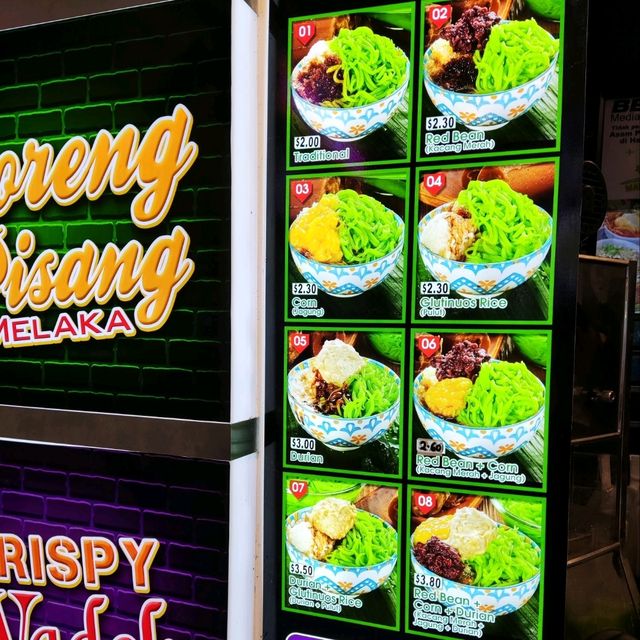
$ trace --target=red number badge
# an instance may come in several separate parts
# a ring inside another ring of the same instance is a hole
[[[436,354],[439,350],[441,345],[441,339],[439,336],[427,335],[419,335],[416,337],[417,345],[418,349],[427,357],[431,357]]]
[[[451,5],[434,5],[429,8],[428,13],[429,21],[438,28],[442,27],[450,21],[452,16],[452,9]]]
[[[301,480],[289,480],[289,490],[295,497],[298,500],[302,499],[306,495],[308,491],[308,482]]]
[[[294,24],[294,34],[296,38],[302,45],[307,46],[311,40],[315,37],[316,31],[316,27],[314,22],[309,21]]]
[[[303,351],[309,346],[310,342],[310,335],[305,333],[300,333],[296,332],[289,335],[289,346],[293,349],[299,354]]]
[[[311,180],[299,180],[297,181],[292,181],[291,186],[291,193],[292,197],[299,201],[300,203],[304,203],[313,193],[313,184]]]
[[[421,515],[427,515],[436,507],[437,503],[436,498],[436,494],[428,493],[424,493],[418,492],[413,495],[413,502],[414,506]]]
[[[446,186],[446,174],[442,172],[431,174],[426,174],[423,179],[423,184],[426,190],[433,196],[438,195]]]

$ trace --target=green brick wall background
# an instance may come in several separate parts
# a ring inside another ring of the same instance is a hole
[[[94,203],[83,198],[71,208],[50,204],[34,213],[18,202],[0,221],[9,228],[8,245],[14,252],[16,234],[23,228],[34,230],[39,249],[52,248],[62,253],[89,238],[101,246],[112,240],[121,246],[136,237],[146,248],[157,236],[168,233],[180,223],[191,236],[190,256],[196,264],[194,276],[180,292],[171,318],[160,331],[127,338],[36,347],[0,348],[0,403],[224,421],[229,416],[230,306],[230,3],[219,0],[185,0],[8,32],[0,33],[0,152],[11,148],[20,155],[24,141],[30,136],[59,148],[70,136],[81,135],[91,139],[103,128],[115,133],[129,122],[144,131],[156,118],[170,114],[177,103],[184,103],[195,117],[191,139],[199,145],[199,157],[182,181],[166,222],[150,230],[139,230],[132,224],[128,207],[137,190],[125,196],[114,196],[108,191]],[[59,312],[54,309],[41,315],[43,326],[52,327]],[[118,305],[131,312],[138,298],[127,304],[114,300],[105,310]],[[7,313],[4,298],[0,298],[0,315]],[[28,308],[19,315],[31,315]]]

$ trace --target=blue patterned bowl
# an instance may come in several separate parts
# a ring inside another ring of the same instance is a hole
[[[525,605],[537,590],[540,580],[540,572],[522,583],[501,587],[478,587],[455,582],[434,573],[418,562],[414,553],[413,534],[411,540],[411,559],[414,573],[428,577],[427,585],[441,585],[427,587],[433,591],[432,599],[439,602],[456,602],[456,605],[475,613],[481,613],[499,616],[513,613]],[[523,533],[517,532],[528,540],[540,557],[540,547]]]
[[[363,106],[343,108],[335,107],[327,107],[315,104],[301,97],[294,88],[295,80],[302,69],[309,61],[308,57],[304,57],[294,68],[291,78],[292,95],[296,107],[300,115],[309,127],[322,135],[335,141],[350,142],[362,139],[385,125],[392,117],[400,105],[407,91],[410,77],[410,61],[406,59],[406,73],[405,80],[401,86],[385,98],[374,103]]]
[[[486,264],[454,261],[446,259],[432,252],[419,241],[427,222],[443,211],[448,210],[449,204],[445,204],[433,210],[422,219],[418,226],[418,245],[421,258],[426,268],[436,280],[449,283],[451,290],[464,297],[473,297],[477,296],[492,297],[498,296],[520,285],[533,276],[548,254],[552,240],[552,218],[542,208],[538,208],[549,217],[549,236],[546,242],[537,250],[529,254],[513,260]]]
[[[545,410],[544,404],[535,415],[524,421],[511,425],[489,428],[464,426],[444,419],[430,412],[421,402],[419,392],[424,375],[424,370],[415,379],[413,385],[414,406],[422,425],[432,438],[443,441],[448,449],[459,457],[486,460],[495,459],[512,453],[527,444],[533,437],[538,430],[544,430]],[[544,385],[538,381],[541,386],[544,391]]]
[[[445,116],[454,116],[459,123],[472,130],[487,131],[500,128],[527,112],[536,102],[544,96],[556,71],[557,53],[548,68],[538,76],[524,84],[508,90],[486,94],[464,93],[444,89],[433,82],[430,77],[427,68],[432,53],[430,47],[425,53],[423,66],[424,82],[428,94],[435,107]]]
[[[390,274],[401,259],[404,243],[404,222],[398,215],[394,214],[400,233],[400,239],[393,251],[379,259],[367,263],[347,265],[330,264],[322,263],[306,257],[290,245],[290,249],[294,262],[300,273],[306,281],[317,285],[319,289],[332,296],[344,298],[357,296],[368,291],[378,285]]]
[[[346,567],[316,560],[303,554],[287,541],[286,546],[288,554],[292,562],[312,569],[312,575],[305,576],[308,580],[318,583],[323,591],[341,595],[358,596],[373,591],[383,585],[394,570],[397,560],[397,552],[386,561],[374,565],[362,567]],[[299,510],[288,516],[285,523],[286,531],[299,521],[304,519],[311,512],[312,507]],[[397,533],[393,527],[374,514],[369,514],[382,522],[385,527],[392,530],[397,541]]]
[[[324,415],[314,409],[301,398],[300,389],[304,387],[303,377],[313,375],[312,369],[313,358],[301,362],[288,373],[288,398],[290,406],[297,422],[307,433],[332,449],[340,451],[352,450],[381,438],[398,417],[400,405],[400,398],[387,410],[372,416],[355,419],[344,418]],[[400,390],[400,379],[392,370],[381,363],[368,358],[367,361],[385,370],[394,380]]]

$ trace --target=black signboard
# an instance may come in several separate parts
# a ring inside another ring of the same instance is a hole
[[[269,229],[274,280],[272,326],[275,411],[268,431],[265,636],[280,640],[436,637],[539,640],[558,636],[564,601],[569,434],[582,145],[585,6],[563,0],[410,2],[282,2],[271,2],[271,156]]]

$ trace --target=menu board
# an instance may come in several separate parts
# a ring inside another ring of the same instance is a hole
[[[322,4],[281,2],[271,17],[279,61],[273,225],[277,235],[275,265],[279,285],[277,407],[274,535],[277,638],[363,640],[374,635],[383,639],[421,637],[542,640],[545,621],[545,565],[548,555],[545,525],[550,503],[555,420],[552,366],[559,350],[555,329],[563,280],[560,231],[567,222],[561,209],[563,64],[565,52],[565,8],[562,0],[469,0],[372,3],[343,1]]]

